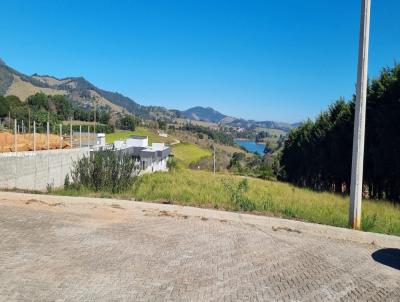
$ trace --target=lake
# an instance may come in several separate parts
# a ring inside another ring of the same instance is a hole
[[[249,152],[255,153],[253,152],[255,152],[262,156],[264,155],[265,144],[259,143],[254,142],[256,141],[242,140],[236,139],[235,142],[237,145],[241,146],[247,150]]]

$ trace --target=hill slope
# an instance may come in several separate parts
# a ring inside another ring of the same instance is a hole
[[[155,106],[144,106],[139,104],[133,100],[117,92],[113,92],[101,89],[97,87],[82,77],[69,77],[60,79],[50,75],[42,75],[34,74],[30,76],[23,74],[8,66],[0,58],[0,95],[17,95],[21,100],[25,101],[27,97],[38,92],[42,92],[48,95],[55,95],[57,94],[68,95],[72,101],[78,104],[82,107],[90,109],[96,106],[110,111],[115,114],[130,113],[145,119],[151,118],[173,121],[177,116],[181,116],[191,120],[202,121],[218,124],[222,124],[235,127],[250,128],[262,127],[266,128],[279,129],[286,131],[296,126],[290,124],[270,121],[264,121],[260,122],[231,117],[223,114],[210,107],[203,107],[197,106],[183,111],[173,110],[169,110],[163,107]]]
[[[186,118],[199,121],[203,121],[215,123],[219,123],[224,119],[228,117],[223,114],[217,111],[210,107],[206,107],[206,108],[200,106],[196,106],[181,112],[181,115]]]
[[[282,122],[268,121],[257,121],[231,117],[223,114],[210,107],[205,107],[197,106],[180,112],[181,116],[191,120],[202,121],[218,124],[223,124],[228,126],[239,127],[248,129],[253,128],[262,128],[277,129],[287,131],[298,126],[300,123],[291,124]]]
[[[70,77],[61,79],[48,75],[41,75],[35,74],[31,76],[25,75],[6,65],[4,61],[0,60],[0,95],[17,95],[21,100],[25,101],[27,97],[38,92],[42,92],[49,95],[62,94],[67,95],[75,102],[86,108],[93,108],[94,105],[109,109],[111,112],[118,113],[128,112],[144,118],[150,117],[154,115],[171,116],[172,113],[166,109],[161,107],[148,107],[140,105],[133,100],[119,93],[104,90],[97,87],[82,77]]]

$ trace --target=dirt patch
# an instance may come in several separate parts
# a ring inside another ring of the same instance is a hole
[[[27,205],[32,203],[36,203],[41,202],[39,200],[35,199],[30,199],[26,201],[25,204],[27,204]]]
[[[299,233],[299,234],[302,232],[296,229],[294,229],[287,227],[272,227],[272,230],[275,231],[279,231],[283,230],[289,232]]]
[[[125,207],[124,209],[121,205],[117,204],[111,204],[111,207],[115,209],[125,210]]]
[[[167,211],[165,210],[161,210],[160,212],[159,210],[158,216],[176,217],[187,218],[187,216],[185,215],[180,214],[174,211],[174,212]]]
[[[26,201],[25,202],[26,206],[27,205],[36,203],[45,205],[53,207],[56,206],[61,206],[65,205],[64,203],[60,202],[46,202],[41,200],[35,199],[30,199]]]
[[[17,151],[33,151],[33,136],[32,132],[27,134],[17,134]],[[14,134],[7,132],[3,132],[5,133],[0,133],[0,152],[10,152],[14,151]],[[62,141],[59,136],[54,134],[49,134],[49,149],[59,149],[61,145],[63,149],[70,147],[69,138],[64,138]],[[38,133],[36,135],[36,150],[47,150],[47,135]]]
[[[175,217],[185,219],[189,218],[188,217],[187,215],[180,214],[175,211],[171,212],[172,211],[160,210],[161,211],[155,210],[143,210],[141,211],[145,213],[145,216],[158,217]]]

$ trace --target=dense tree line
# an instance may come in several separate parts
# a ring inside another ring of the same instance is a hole
[[[276,178],[275,175],[276,166],[276,162],[273,158],[265,156],[262,157],[256,154],[248,157],[245,153],[239,152],[234,152],[227,168],[232,172],[241,175],[251,176],[260,178],[265,179],[269,179],[271,180]]]
[[[232,146],[235,144],[234,141],[233,137],[225,132],[218,130],[212,129],[207,127],[203,127],[198,125],[194,125],[190,123],[188,123],[180,128],[181,130],[188,131],[198,134],[200,138],[205,136],[219,143]]]
[[[97,130],[109,133],[114,131],[114,126],[110,125],[111,114],[107,111],[99,110],[96,111],[84,109],[72,104],[70,100],[66,96],[62,95],[49,96],[42,93],[37,93],[27,98],[26,102],[22,102],[17,96],[0,96],[0,117],[4,118],[10,116],[11,119],[17,119],[20,124],[23,121],[27,128],[35,121],[39,131],[43,131],[43,128],[49,120],[50,125],[50,129],[56,129],[58,125],[63,121],[70,120],[70,119],[90,122],[94,122],[95,116],[97,122],[103,125],[97,125]]]
[[[256,142],[263,142],[264,140],[265,139],[269,137],[271,135],[267,134],[269,133],[265,131],[261,131],[257,133],[255,139]]]
[[[283,167],[280,177],[298,185],[320,190],[332,190],[338,192],[348,192],[350,186],[354,112],[355,100],[348,102],[341,99],[333,104],[314,121],[309,120],[290,133],[285,143],[280,162]],[[366,116],[366,131],[364,169],[364,180],[365,194],[373,198],[383,198],[398,202],[400,201],[400,74],[400,64],[393,67],[384,69],[378,77],[370,82],[368,89]]]
[[[96,119],[97,122],[105,125],[109,124],[111,117],[111,116],[110,112],[102,110],[96,110],[96,112],[92,111],[94,110],[83,109],[76,106],[74,106],[73,113],[73,119],[76,120],[93,122]]]

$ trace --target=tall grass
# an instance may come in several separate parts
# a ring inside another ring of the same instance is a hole
[[[349,198],[336,194],[315,192],[307,189],[301,189],[285,183],[249,178],[247,190],[242,194],[254,205],[249,208],[255,211],[271,215],[342,227],[348,227],[348,212]],[[232,198],[232,191],[224,183],[229,183],[238,186],[243,177],[220,174],[214,175],[208,172],[183,169],[178,171],[167,173],[159,173],[144,175],[126,195],[133,196],[139,200],[158,201],[168,201],[175,204],[205,207],[211,207],[228,210],[238,210],[237,205]],[[363,205],[363,229],[368,231],[400,235],[400,207],[384,201],[376,201],[364,200]]]
[[[249,178],[244,182],[244,177],[225,174],[213,174],[209,172],[190,170],[186,167],[204,157],[211,156],[211,151],[192,144],[182,143],[173,147],[173,152],[178,162],[179,168],[167,173],[157,173],[143,175],[127,190],[122,193],[114,194],[105,191],[95,193],[85,188],[68,188],[57,192],[64,195],[80,195],[121,198],[151,201],[167,201],[174,204],[187,205],[202,207],[209,207],[234,211],[248,211],[288,218],[342,227],[348,227],[348,215],[349,197],[328,193],[321,193],[299,188],[286,183]],[[364,230],[389,234],[400,235],[400,207],[385,201],[378,201],[364,200],[362,223]]]
[[[182,167],[187,167],[191,164],[198,161],[203,158],[208,157],[212,155],[212,153],[209,149],[205,149],[200,147],[197,145],[189,143],[179,143],[181,144],[174,145],[172,148],[172,152],[176,158],[178,162],[178,164]]]

